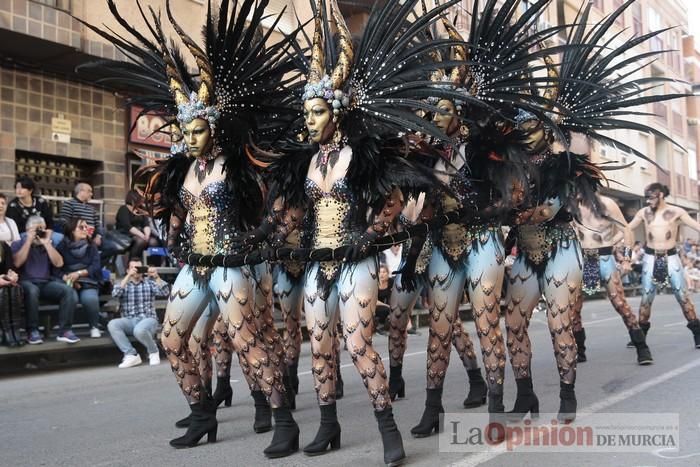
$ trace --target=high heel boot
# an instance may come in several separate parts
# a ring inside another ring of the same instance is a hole
[[[311,456],[325,454],[329,445],[331,451],[339,449],[341,440],[341,428],[337,418],[336,403],[320,406],[321,416],[321,422],[314,440],[309,444],[303,448],[305,454]]]
[[[574,384],[569,384],[561,382],[560,385],[560,408],[557,417],[559,422],[568,424],[574,421],[576,417],[577,403],[574,388]]]
[[[291,386],[295,394],[299,394],[299,388],[298,367],[298,363],[288,365],[288,373]]]
[[[340,366],[340,362],[338,358],[336,365],[336,380],[335,389],[336,393],[335,395],[335,399],[338,400],[342,399],[344,395],[344,383],[342,377]]]
[[[406,456],[404,450],[401,435],[393,417],[392,407],[388,407],[380,411],[375,411],[375,416],[377,420],[380,433],[381,433],[384,451],[384,461],[387,467],[394,467],[402,464]]]
[[[577,345],[577,362],[587,362],[585,340],[586,338],[585,329],[582,328],[581,330],[573,332],[574,338]]]
[[[444,409],[441,402],[443,388],[426,389],[426,397],[425,408],[419,423],[411,429],[411,433],[414,437],[419,438],[430,436],[433,432],[438,433],[442,430],[440,415],[444,413]]]
[[[503,385],[495,385],[490,388],[488,395],[489,424],[486,431],[486,436],[491,444],[497,444],[503,442],[505,438],[505,427],[506,423],[503,400]]]
[[[255,433],[262,433],[270,431],[272,428],[272,412],[268,401],[265,395],[260,389],[256,391],[251,391],[251,395],[254,400],[255,413],[253,429]]]
[[[299,428],[293,417],[290,409],[286,403],[283,406],[272,410],[275,421],[275,428],[273,437],[271,443],[264,451],[264,455],[268,458],[278,458],[288,456],[299,450]]]
[[[534,392],[531,377],[521,378],[516,379],[517,392],[515,404],[512,411],[509,411],[506,417],[508,421],[514,421],[516,422],[524,418],[528,412],[531,414],[531,418],[535,419],[539,417],[539,402],[537,397]]]
[[[398,365],[396,366],[390,366],[389,385],[389,392],[391,400],[393,401],[397,398],[405,398],[405,382],[402,376],[402,365]]]
[[[487,395],[487,386],[481,374],[481,370],[477,368],[477,369],[467,371],[469,379],[469,391],[467,396],[463,402],[463,408],[473,408],[478,407],[486,403]]]
[[[288,373],[283,376],[283,384],[285,388],[287,400],[288,400],[289,407],[292,411],[296,409],[296,393],[292,387],[291,380]]]
[[[637,359],[639,365],[648,365],[654,362],[649,348],[646,343],[646,339],[644,333],[642,329],[630,329],[629,332],[632,343],[634,344],[637,350]]]
[[[700,349],[700,320],[696,319],[688,322],[687,325],[688,329],[690,329],[693,335],[694,339],[695,348],[696,348]]]
[[[232,388],[230,384],[230,376],[221,377],[217,376],[217,382],[216,389],[213,395],[214,402],[218,408],[223,401],[226,407],[230,407],[232,404],[232,397],[233,393]]]
[[[190,448],[196,446],[202,437],[206,434],[208,443],[212,443],[216,442],[218,423],[216,419],[216,407],[209,395],[205,392],[203,399],[198,403],[190,405],[191,410],[190,421],[187,431],[183,436],[174,439],[170,441],[170,445],[178,449],[185,448]]]

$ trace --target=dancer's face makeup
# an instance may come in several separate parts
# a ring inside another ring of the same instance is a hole
[[[657,210],[660,202],[661,196],[661,192],[657,190],[649,191],[645,192],[646,203],[653,211]]]
[[[453,102],[446,100],[440,100],[437,105],[437,108],[441,110],[433,115],[433,121],[437,127],[441,129],[446,135],[451,137],[455,136],[459,128],[459,120],[456,116],[456,107]]]
[[[332,112],[327,102],[321,98],[315,98],[304,101],[304,121],[311,141],[315,143],[324,144],[328,142],[332,136],[336,128],[332,120]]]
[[[183,125],[182,126],[182,135],[190,155],[194,157],[199,157],[208,153],[212,145],[211,130],[207,121],[199,118]]]

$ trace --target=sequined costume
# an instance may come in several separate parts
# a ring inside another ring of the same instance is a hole
[[[304,122],[313,146],[286,153],[271,166],[272,178],[271,201],[281,200],[285,208],[302,208],[309,222],[304,227],[313,250],[349,246],[343,257],[307,263],[304,282],[304,311],[311,342],[313,376],[321,411],[321,423],[315,439],[303,449],[310,456],[340,447],[340,427],[336,411],[336,353],[334,345],[337,322],[341,323],[347,350],[367,389],[382,436],[385,464],[398,465],[405,456],[400,434],[394,422],[384,366],[372,343],[375,310],[378,290],[378,265],[373,245],[401,210],[404,194],[427,190],[438,183],[431,170],[414,165],[406,159],[407,140],[396,135],[408,128],[411,132],[438,135],[437,129],[428,122],[415,121],[413,110],[426,105],[413,96],[413,86],[426,88],[428,83],[415,82],[415,66],[421,66],[440,45],[426,41],[419,29],[411,24],[416,0],[389,2],[372,10],[364,33],[356,50],[335,0],[329,1],[329,16],[325,1],[314,2],[315,28],[303,97]],[[332,36],[328,17],[337,30],[338,45],[334,50],[326,47],[326,39]],[[429,25],[444,10],[444,6],[417,20]],[[404,89],[393,85],[399,82],[414,83]],[[259,228],[263,233],[271,229],[264,225]]]
[[[233,239],[261,220],[263,206],[262,183],[245,153],[246,144],[278,135],[289,124],[284,120],[295,113],[283,104],[290,91],[283,84],[294,68],[291,56],[280,52],[296,45],[295,31],[272,42],[261,28],[268,0],[223,1],[215,12],[209,4],[204,27],[204,46],[200,45],[183,31],[172,15],[170,3],[166,2],[167,18],[182,44],[191,54],[199,71],[194,77],[174,41],[165,38],[160,15],[151,9],[148,14],[138,6],[148,38],[119,14],[113,0],[108,0],[108,6],[125,33],[87,25],[95,32],[117,46],[127,57],[128,63],[101,64],[108,70],[106,82],[127,81],[134,92],[130,102],[166,117],[183,139],[172,146],[172,157],[153,166],[144,167],[135,175],[145,207],[155,217],[163,219],[168,230],[168,246],[175,250],[185,264],[176,278],[167,304],[161,340],[176,379],[191,408],[187,432],[169,443],[176,448],[194,447],[205,434],[210,442],[215,441],[217,433],[216,406],[211,394],[211,369],[207,341],[219,313],[222,317],[218,330],[220,334],[225,330],[253,387],[259,388],[269,400],[276,422],[272,443],[264,451],[267,457],[285,457],[298,449],[298,428],[291,415],[283,381],[283,350],[281,340],[272,325],[270,272],[259,275],[253,267],[226,268],[189,263],[190,254],[223,255],[235,253]],[[268,120],[263,129],[259,123]]]
[[[694,304],[690,296],[685,278],[684,269],[679,255],[674,249],[670,251],[656,251],[645,248],[645,253],[643,257],[641,281],[642,285],[642,297],[639,312],[639,323],[646,332],[649,328],[651,309],[658,287],[670,286],[673,293],[680,306],[685,317],[688,322],[698,321]]]

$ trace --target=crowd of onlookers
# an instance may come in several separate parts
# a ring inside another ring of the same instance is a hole
[[[116,216],[116,232],[106,232],[101,221],[101,215],[90,202],[93,197],[93,187],[87,183],[76,183],[72,198],[64,201],[56,218],[48,201],[35,193],[35,183],[30,177],[19,177],[15,187],[15,198],[9,201],[5,195],[0,194],[0,319],[2,343],[6,345],[42,344],[46,334],[40,333],[40,304],[58,305],[56,341],[76,344],[80,339],[73,331],[74,314],[80,303],[88,325],[91,338],[100,338],[100,295],[106,292],[119,299],[121,318],[109,321],[108,328],[110,334],[132,367],[135,353],[126,336],[133,335],[148,349],[151,365],[160,362],[153,337],[158,329],[153,299],[157,296],[167,296],[168,285],[159,278],[156,268],[142,265],[142,253],[147,247],[159,245],[158,233],[150,218],[137,212],[135,193],[130,192]],[[128,262],[124,279],[112,287],[110,273],[103,268],[104,255],[121,252]],[[110,243],[123,243],[118,249]]]

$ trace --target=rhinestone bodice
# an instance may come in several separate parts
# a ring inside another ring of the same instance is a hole
[[[240,232],[240,202],[234,198],[233,193],[228,189],[225,179],[205,185],[200,194],[196,196],[183,186],[180,190],[180,199],[188,214],[184,227],[185,231],[190,243],[190,252],[204,254],[229,254],[231,240]]]

